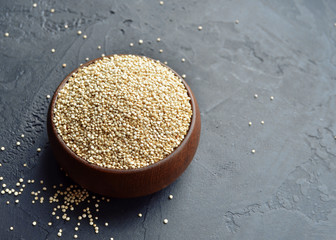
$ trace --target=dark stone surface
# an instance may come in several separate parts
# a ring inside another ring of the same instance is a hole
[[[55,220],[51,214],[54,204],[48,204],[48,197],[54,193],[52,184],[72,184],[59,170],[48,145],[46,130],[46,115],[49,102],[45,95],[51,95],[63,78],[88,57],[92,60],[102,54],[123,53],[142,54],[165,62],[179,73],[188,75],[186,80],[197,97],[202,117],[202,134],[198,151],[189,168],[175,183],[158,193],[138,199],[119,200],[113,198],[110,203],[101,203],[98,223],[101,231],[97,236],[84,220],[78,233],[80,239],[207,239],[335,239],[336,209],[336,91],[335,18],[336,6],[335,1],[183,1],[166,1],[162,7],[158,1],[38,1],[35,9],[30,1],[2,1],[0,3],[0,145],[7,149],[0,153],[0,173],[8,187],[13,188],[20,177],[36,180],[35,184],[27,184],[18,204],[14,204],[14,195],[0,195],[0,227],[1,239],[57,239],[58,229],[63,228],[63,239],[70,239],[74,236],[77,212],[70,213],[71,221]],[[45,203],[32,204],[30,192],[41,189],[40,178],[49,189],[41,194],[46,198]],[[88,36],[86,40],[76,34],[78,29]],[[165,226],[162,222],[164,217],[170,220]],[[144,39],[144,45],[137,44],[139,39]],[[169,193],[174,195],[174,200],[168,200]],[[204,26],[202,32],[197,29],[198,25]],[[52,228],[47,225],[48,221],[54,222]],[[54,55],[49,51],[53,48],[57,49]],[[35,152],[38,147],[43,148],[40,153]],[[4,37],[5,32],[11,33],[8,38]],[[143,214],[142,218],[136,217],[139,212]],[[70,29],[63,29],[66,22]],[[15,146],[19,139],[22,146]],[[32,227],[34,219],[39,223]],[[162,42],[155,42],[158,36]],[[14,225],[14,232],[8,229]],[[107,220],[109,227],[103,226]],[[128,46],[131,41],[135,47]]]

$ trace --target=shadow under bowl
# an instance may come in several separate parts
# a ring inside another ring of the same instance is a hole
[[[49,107],[47,123],[48,137],[56,159],[61,167],[68,175],[72,179],[81,186],[90,191],[106,196],[118,198],[125,198],[138,197],[148,195],[158,191],[166,187],[177,179],[186,169],[192,160],[196,152],[199,142],[201,127],[201,121],[199,109],[196,99],[187,83],[173,70],[164,64],[160,63],[175,73],[182,81],[191,99],[192,114],[190,126],[187,134],[181,143],[170,155],[156,163],[142,168],[126,170],[111,169],[98,166],[89,162],[75,154],[65,143],[57,131],[53,119],[55,105],[58,93],[67,82],[71,75],[80,69],[93,63],[102,58],[97,58],[86,63],[69,74],[60,84],[56,90]]]

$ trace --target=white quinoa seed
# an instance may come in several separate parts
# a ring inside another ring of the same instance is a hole
[[[254,154],[256,151],[255,149],[252,149],[251,152],[252,153]]]
[[[87,58],[85,58],[86,61],[90,61],[89,60],[88,56]]]
[[[171,200],[173,199],[173,195],[170,194],[168,198]]]
[[[79,35],[83,34],[82,33],[82,31],[78,30],[77,33]]]
[[[160,49],[159,52],[162,53],[163,53],[163,49]]]
[[[56,50],[54,48],[50,50],[52,51],[50,52],[55,53]]]
[[[18,140],[16,144],[18,146],[20,146],[21,144]]]
[[[101,48],[100,44],[97,48],[99,51]]]
[[[190,98],[181,80],[169,69],[163,66],[158,62],[145,57],[130,55],[116,55],[101,59],[86,67],[80,69],[70,77],[68,83],[59,91],[55,105],[53,121],[59,134],[70,149],[89,162],[102,167],[117,169],[132,169],[144,167],[159,161],[169,155],[181,142],[188,131],[192,114]]]
[[[186,79],[184,78],[186,78],[186,74],[182,74],[182,78]]]
[[[51,226],[52,224],[52,222],[48,222],[48,226]]]
[[[161,1],[159,2],[161,6],[162,5],[164,4],[164,1]]]
[[[23,139],[25,135],[23,134],[21,134],[21,136]]]
[[[50,12],[53,13],[55,12],[55,9],[50,9]]]
[[[108,222],[105,222],[105,226],[108,226],[109,225]]]
[[[255,93],[254,98],[258,98],[258,95],[256,94]]]
[[[140,43],[138,44],[142,44],[143,42],[143,40],[141,38],[138,42]]]
[[[87,35],[83,35],[83,39],[87,39]]]
[[[260,123],[263,125],[264,123],[263,119]]]
[[[165,224],[169,223],[168,222],[168,219],[164,219],[163,222]]]
[[[76,240],[78,237],[78,235],[75,234],[74,237]]]
[[[142,213],[139,213],[138,216],[140,219],[142,217]]]
[[[182,57],[181,62],[185,62],[185,58],[183,58]]]
[[[47,97],[45,98],[50,99],[51,96],[49,94],[45,96]]]
[[[65,29],[68,29],[68,25],[66,23],[64,26]]]
[[[235,23],[238,24],[239,24],[239,20],[235,20]]]
[[[64,68],[68,65],[65,63],[63,63],[62,66]]]
[[[7,31],[4,35],[5,37],[9,37],[9,33]]]
[[[272,95],[270,98],[271,101],[275,99],[274,98]]]
[[[198,26],[198,30],[200,31],[204,28],[202,26]]]
[[[14,229],[13,225],[12,227],[11,225],[10,230],[13,231]]]
[[[128,44],[132,47],[134,46],[134,43],[132,43]]]
[[[249,122],[248,125],[251,126],[252,126],[252,122]]]
[[[158,43],[159,42],[161,41],[161,38],[158,38],[156,39]]]
[[[37,224],[36,220],[35,222],[34,220],[32,223],[33,226],[36,226]]]
[[[37,148],[37,152],[41,152],[41,148]]]
[[[33,7],[36,8],[37,7],[37,3],[33,3]]]
[[[2,150],[0,151],[4,151],[5,149],[6,148],[2,146],[0,149]]]

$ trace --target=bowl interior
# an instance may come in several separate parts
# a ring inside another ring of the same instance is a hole
[[[122,169],[112,169],[99,166],[91,163],[75,154],[65,143],[62,138],[58,133],[55,125],[53,121],[55,103],[56,103],[58,93],[68,81],[69,78],[80,69],[85,67],[93,63],[98,60],[102,59],[104,57],[101,57],[87,62],[74,70],[69,74],[65,78],[58,87],[55,92],[51,102],[50,109],[50,123],[52,128],[53,134],[54,134],[64,150],[74,159],[87,166],[97,171],[114,174],[122,174],[138,172],[144,172],[153,168],[158,167],[166,161],[167,161],[176,155],[183,147],[185,143],[190,137],[192,132],[195,127],[195,122],[196,118],[195,113],[195,99],[193,94],[190,88],[183,78],[172,69],[166,65],[160,62],[164,66],[171,70],[175,75],[181,79],[185,87],[190,98],[191,107],[192,109],[192,113],[190,125],[187,133],[182,141],[178,147],[166,157],[155,163],[148,166],[139,168],[126,170]],[[105,57],[110,57],[114,55],[110,55]],[[146,57],[150,59],[152,58]],[[155,61],[157,60],[151,59]]]

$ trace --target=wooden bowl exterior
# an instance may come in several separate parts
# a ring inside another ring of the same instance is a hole
[[[56,128],[53,122],[53,111],[58,92],[66,83],[73,73],[79,69],[74,69],[61,83],[57,89],[53,97],[49,107],[47,125],[49,140],[55,156],[59,164],[70,177],[81,186],[88,190],[102,195],[119,198],[126,198],[144,196],[160,190],[166,187],[178,178],[186,169],[192,160],[196,152],[199,142],[201,127],[201,121],[199,109],[197,102],[190,88],[182,78],[173,70],[176,75],[181,78],[186,88],[191,99],[191,104],[193,113],[189,130],[183,141],[170,155],[158,162],[147,167],[137,169],[125,170],[120,170],[104,168],[90,163],[78,156],[68,148],[57,132]],[[102,58],[99,58],[83,64],[80,68],[88,65]]]

